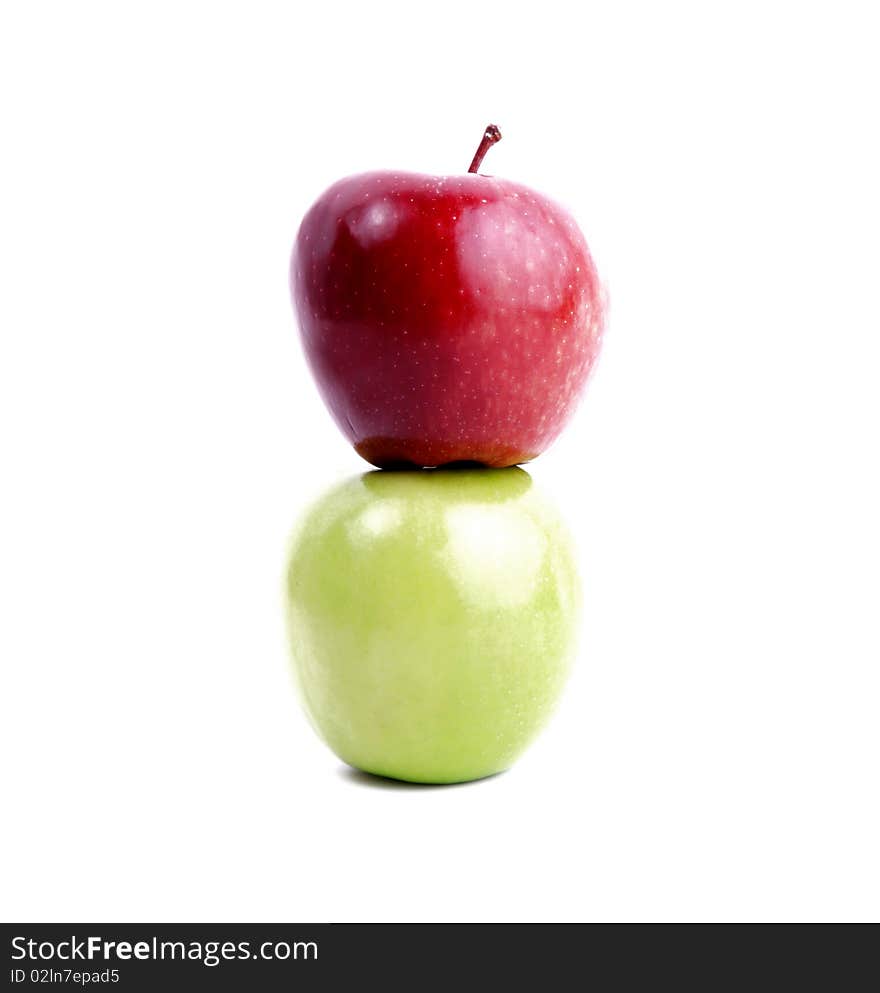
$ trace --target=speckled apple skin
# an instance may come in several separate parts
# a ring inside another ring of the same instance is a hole
[[[428,467],[466,460],[497,468],[529,461],[545,450],[560,433],[575,408],[599,350],[604,322],[603,291],[582,233],[568,211],[527,187],[501,179],[473,174],[450,176],[376,172],[345,178],[328,189],[309,210],[300,227],[291,259],[291,288],[305,352],[324,401],[340,429],[364,459],[379,467],[409,464]]]
[[[544,725],[563,687],[574,651],[580,597],[579,583],[569,537],[554,509],[535,491],[527,472],[513,468],[370,473],[345,482],[321,498],[300,524],[291,548],[287,578],[288,623],[294,666],[306,710],[319,734],[344,762],[371,773],[413,782],[446,783],[478,779],[508,768]]]

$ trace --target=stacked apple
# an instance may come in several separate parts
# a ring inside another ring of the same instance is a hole
[[[508,767],[541,727],[561,689],[573,650],[578,598],[576,572],[564,528],[522,469],[508,468],[535,458],[558,436],[573,412],[598,353],[604,322],[603,292],[585,241],[573,218],[554,202],[525,186],[477,173],[485,153],[501,134],[489,125],[467,174],[450,177],[380,171],[346,178],[327,189],[301,223],[291,262],[291,287],[307,361],[335,423],[362,457],[379,468],[405,471],[366,474],[328,493],[308,515],[292,548],[288,576],[289,627],[294,663],[307,711],[320,734],[345,762],[371,773],[418,782],[457,782],[486,776]]]

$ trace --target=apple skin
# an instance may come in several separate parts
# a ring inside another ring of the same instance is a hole
[[[522,184],[478,174],[439,176],[393,172],[373,172],[345,178],[328,189],[309,210],[301,224],[291,259],[291,288],[306,357],[331,416],[362,458],[379,467],[438,466],[463,460],[497,468],[527,462],[546,450],[570,418],[596,359],[604,325],[604,294],[584,237],[568,211]]]
[[[451,783],[483,778],[508,768],[545,723],[564,685],[575,646],[580,591],[569,537],[555,510],[537,493],[527,472],[513,468],[367,473],[330,490],[305,516],[292,543],[287,576],[288,627],[295,671],[305,709],[319,734],[342,761],[369,773],[418,783]]]

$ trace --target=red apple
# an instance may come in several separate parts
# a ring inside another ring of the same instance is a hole
[[[378,467],[408,464],[425,467],[464,461],[499,467],[530,461],[556,438],[573,412],[599,350],[604,313],[602,288],[582,233],[567,210],[537,192],[513,182],[476,173],[485,152],[501,136],[497,128],[489,126],[467,175],[437,176],[396,172],[373,172],[348,177],[331,186],[308,211],[298,232],[291,263],[291,286],[306,355],[330,414],[361,456]]]

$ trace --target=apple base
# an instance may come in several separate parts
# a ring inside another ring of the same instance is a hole
[[[379,786],[383,784],[398,784],[402,786],[427,787],[455,786],[478,782],[494,778],[508,771],[509,766],[492,772],[470,775],[447,777],[427,776],[423,777],[394,775],[386,773],[377,772],[349,763],[345,763],[349,770],[363,782]]]

